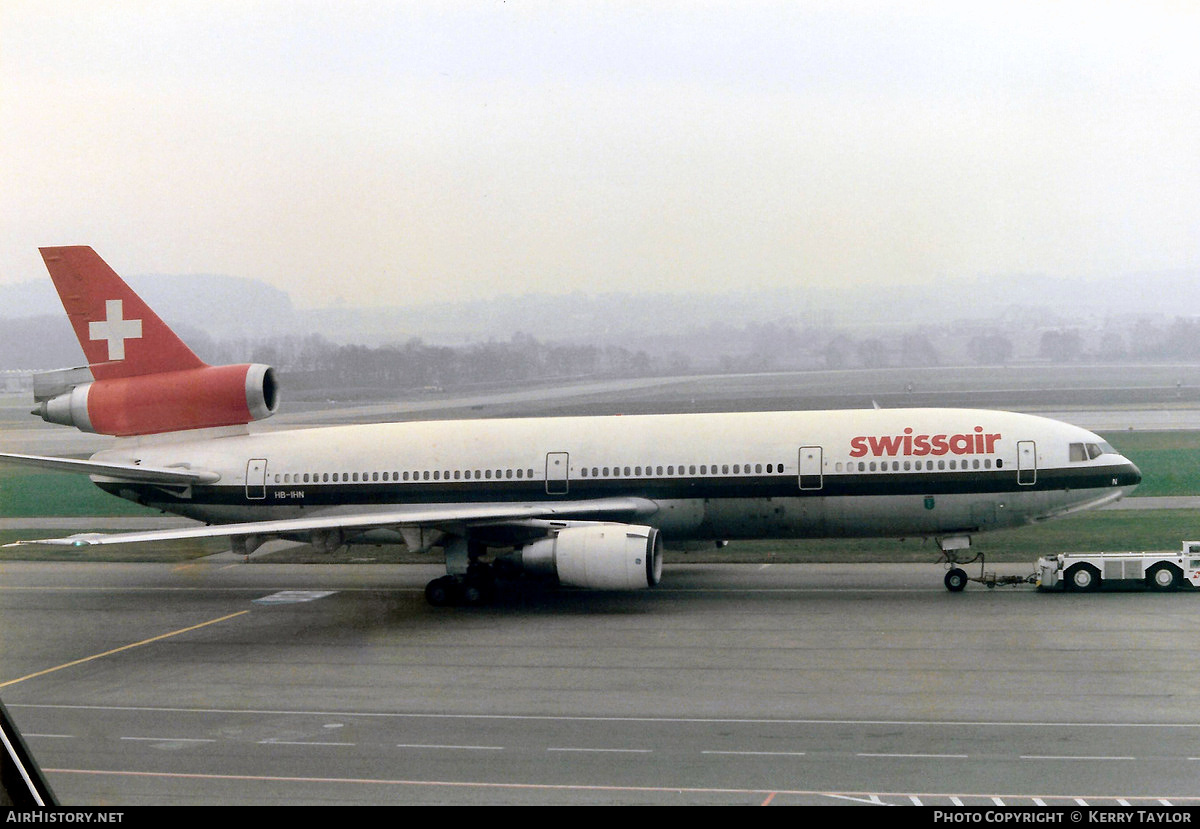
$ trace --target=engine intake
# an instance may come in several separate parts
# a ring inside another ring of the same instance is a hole
[[[604,523],[592,525],[567,527],[548,538],[538,540],[524,547],[521,552],[522,565],[527,571],[556,575],[562,585],[593,589],[630,590],[650,588],[660,583],[662,567],[662,542],[658,530],[647,526]]]

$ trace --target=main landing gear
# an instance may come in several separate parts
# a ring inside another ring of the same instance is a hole
[[[495,596],[496,581],[492,566],[484,563],[473,563],[465,575],[447,575],[430,581],[425,587],[425,598],[429,604],[436,607],[457,606],[476,607],[489,604]]]
[[[436,607],[455,606],[475,607],[490,603],[495,595],[496,574],[494,566],[482,560],[487,551],[486,546],[478,540],[462,536],[450,537],[445,544],[445,557],[448,574],[429,582],[425,589],[425,598],[429,604]]]

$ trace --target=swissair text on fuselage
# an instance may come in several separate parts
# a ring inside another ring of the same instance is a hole
[[[873,436],[856,436],[851,439],[851,457],[859,458],[869,454],[875,456],[904,456],[989,454],[994,452],[995,442],[1003,437],[999,433],[985,434],[982,426],[975,426],[974,433],[948,434],[913,434],[913,428],[905,428],[903,435]]]

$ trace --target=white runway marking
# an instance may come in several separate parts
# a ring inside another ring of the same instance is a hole
[[[458,750],[479,751],[501,751],[506,750],[501,746],[461,745],[419,744],[398,744],[397,748],[418,749]]]
[[[756,751],[708,750],[704,750],[700,753],[707,755],[724,755],[747,756],[805,756],[806,752],[796,751],[797,752],[777,751]]]
[[[855,756],[863,757],[880,758],[925,759],[968,759],[968,755],[962,754],[933,754],[911,753],[859,753]]]
[[[290,590],[279,592],[253,600],[253,603],[269,605],[308,602],[331,595],[337,591],[319,591]]]
[[[1056,760],[1079,761],[1131,761],[1137,758],[1130,756],[1073,756],[1051,755],[1020,755],[1020,759],[1027,760]]]
[[[563,752],[585,752],[608,753],[652,753],[653,749],[632,749],[610,748],[569,747],[548,747],[546,751]]]
[[[877,795],[870,795],[868,798],[829,793],[823,795],[831,798],[856,802],[867,803],[873,805],[894,805],[883,802]]]

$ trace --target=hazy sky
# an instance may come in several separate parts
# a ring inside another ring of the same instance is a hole
[[[38,245],[90,244],[123,273],[218,273],[261,278],[289,291],[299,305],[408,303],[543,291],[722,290],[739,286],[886,284],[1014,272],[1077,276],[1200,267],[1200,9],[1196,2],[929,3],[913,2],[493,2],[297,2],[1,0],[0,19],[0,282],[45,278]]]

